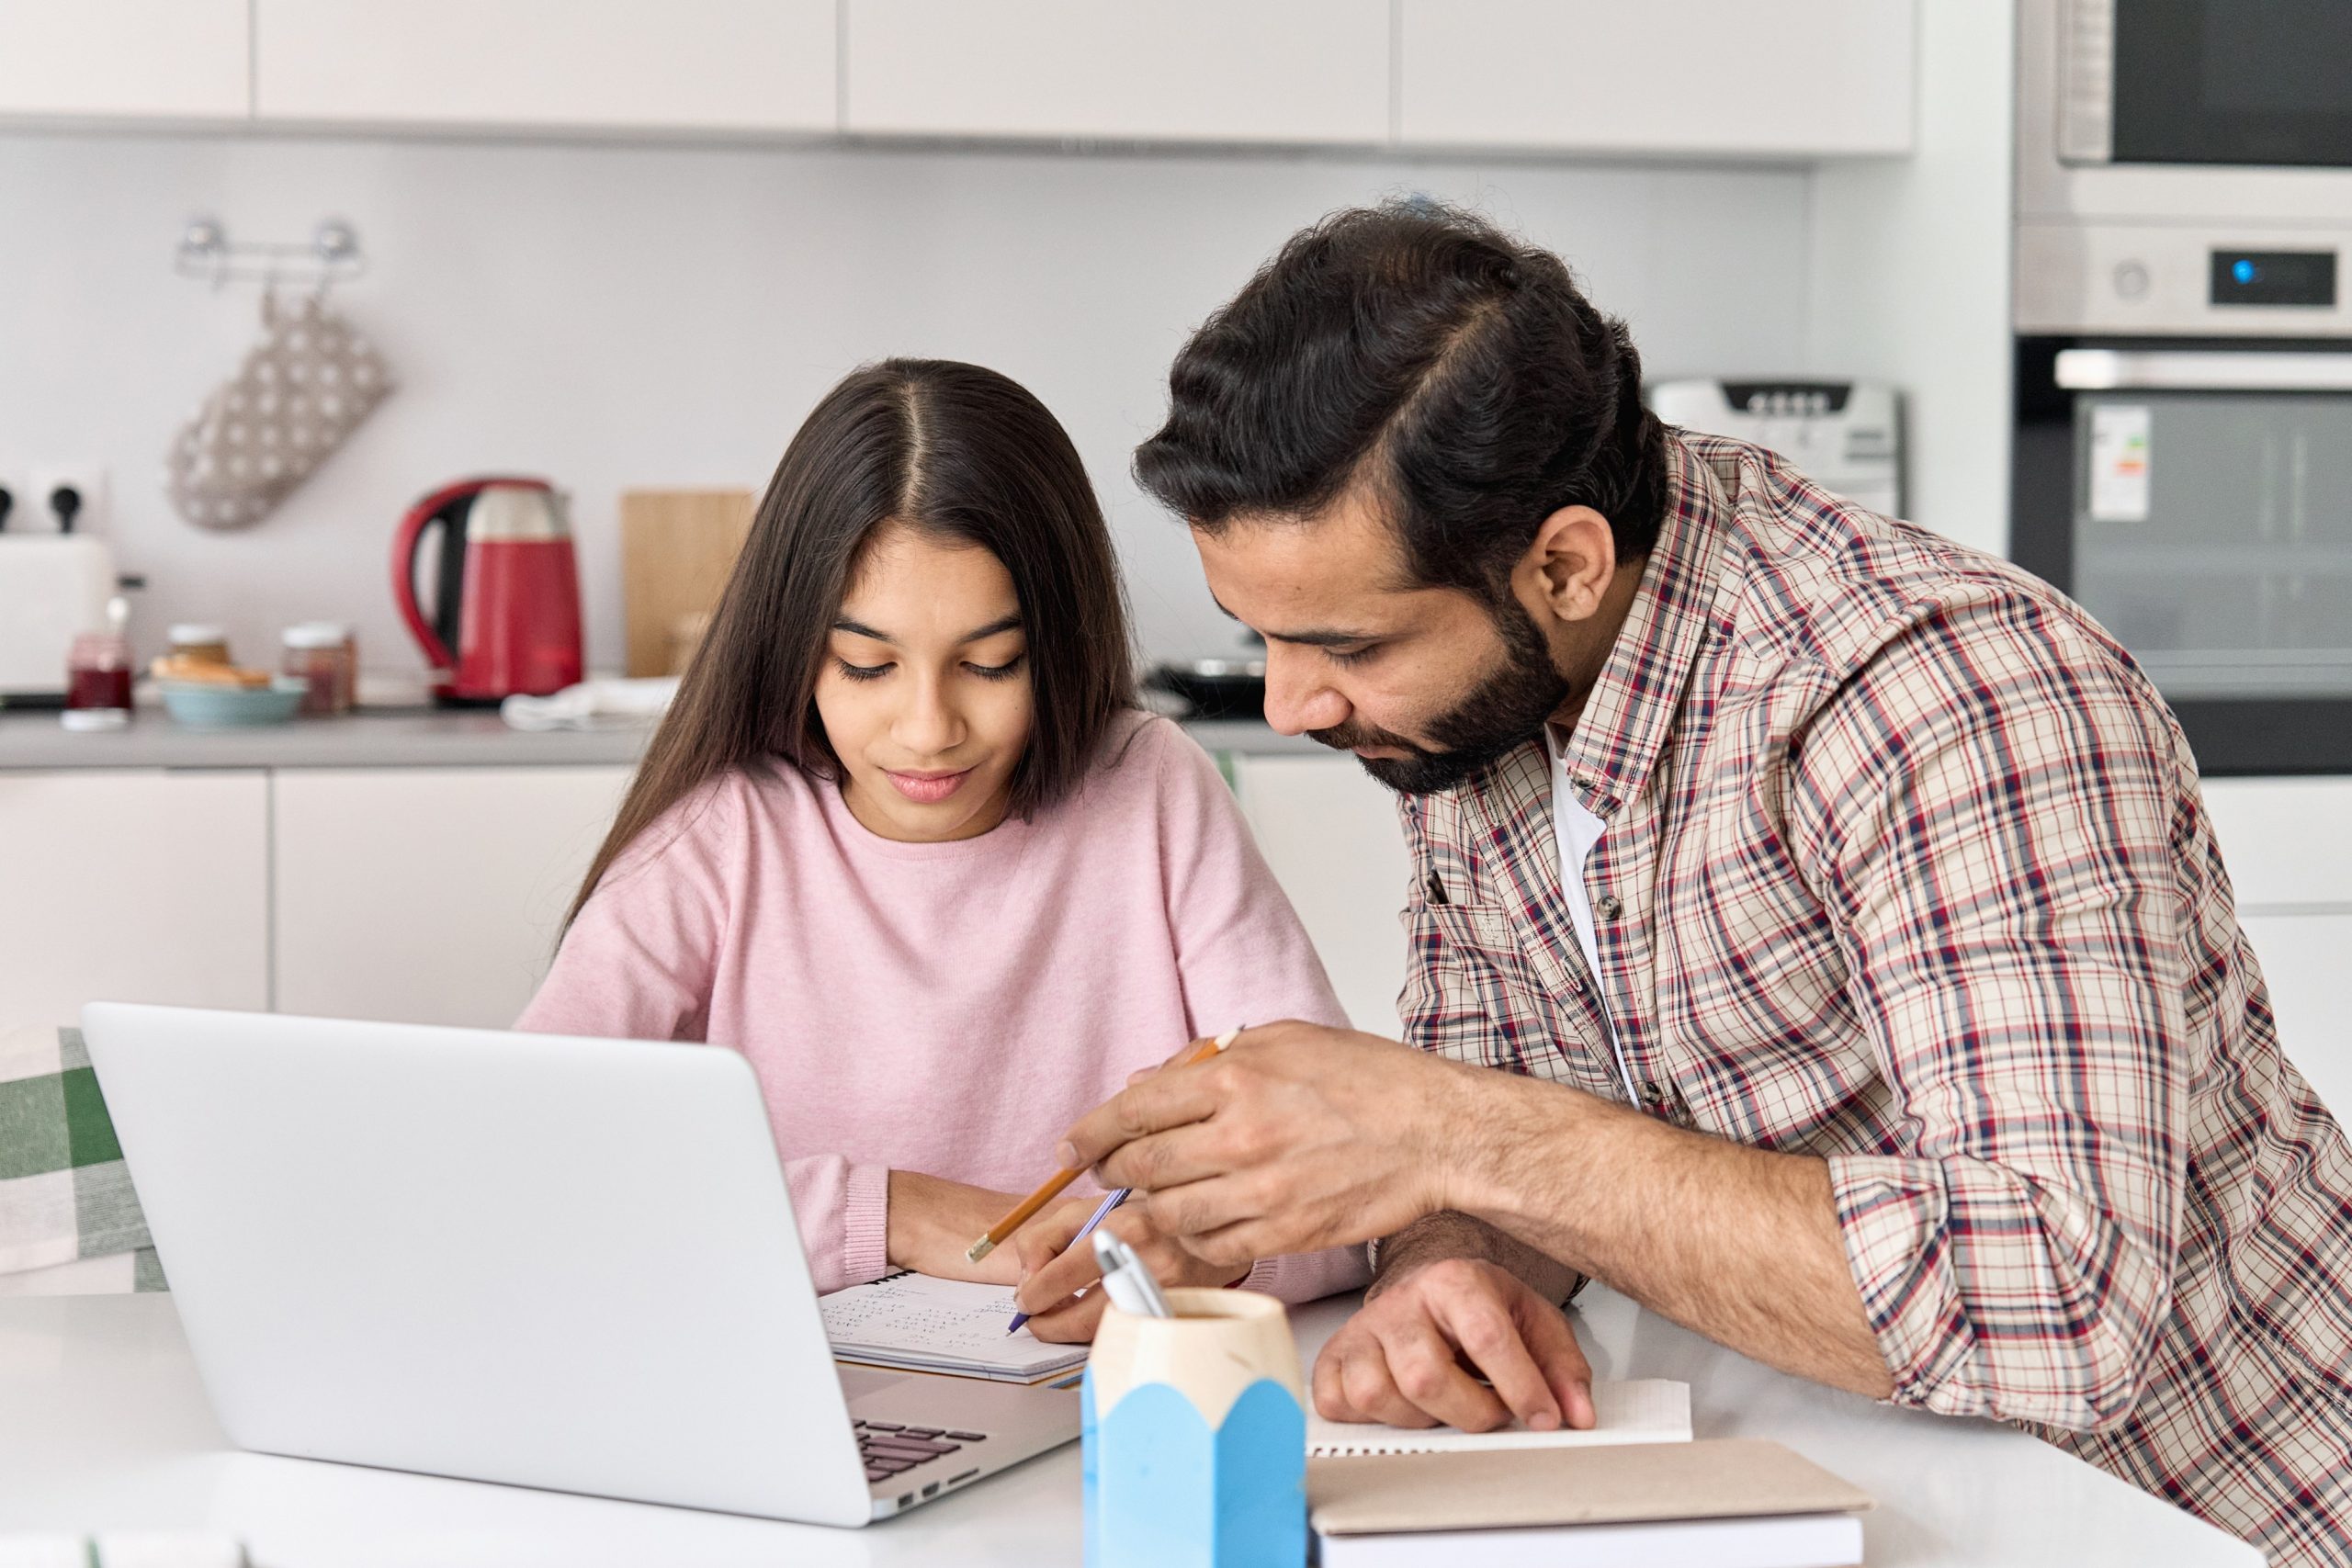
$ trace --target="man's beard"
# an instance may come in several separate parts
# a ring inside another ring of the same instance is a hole
[[[1492,616],[1505,650],[1504,661],[1459,703],[1427,727],[1434,750],[1377,728],[1355,723],[1309,732],[1311,739],[1339,750],[1377,746],[1403,750],[1408,755],[1396,759],[1358,757],[1362,767],[1377,781],[1400,794],[1423,795],[1449,789],[1481,771],[1538,734],[1544,723],[1570,696],[1571,683],[1559,674],[1537,626],[1522,606],[1508,598]]]

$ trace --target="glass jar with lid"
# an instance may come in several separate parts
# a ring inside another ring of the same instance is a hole
[[[354,705],[356,679],[356,644],[349,627],[343,623],[311,622],[288,626],[283,633],[282,673],[307,678],[309,684],[299,711],[305,716],[329,716],[347,713]]]
[[[216,625],[202,623],[175,623],[168,627],[169,659],[182,662],[227,665],[232,662],[224,629]]]

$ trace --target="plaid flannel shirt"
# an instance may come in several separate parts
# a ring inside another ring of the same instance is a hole
[[[166,1288],[79,1030],[42,1026],[0,1032],[0,1293],[57,1290],[83,1292]]]
[[[1902,1404],[2013,1421],[2292,1562],[2352,1562],[2352,1156],[2342,1133],[2280,1049],[2256,957],[2240,930],[2188,747],[2164,703],[2127,655],[2064,595],[2003,562],[1835,500],[1757,446],[1672,432],[1668,517],[1624,626],[1561,759],[1580,801],[1608,824],[1585,869],[1600,973],[1589,973],[1561,891],[1548,755],[1533,739],[1461,787],[1401,802],[1412,857],[1406,1035],[1422,1048],[1623,1100],[1602,1010],[1649,1113],[1742,1144],[1826,1158],[1849,1263]]]

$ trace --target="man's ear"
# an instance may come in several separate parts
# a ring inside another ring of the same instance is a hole
[[[1513,574],[1513,589],[1532,611],[1544,610],[1559,621],[1572,623],[1589,619],[1600,610],[1617,572],[1613,531],[1606,517],[1589,506],[1575,505],[1559,509],[1545,518]]]

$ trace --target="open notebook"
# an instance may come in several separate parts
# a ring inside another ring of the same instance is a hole
[[[949,1280],[905,1272],[822,1296],[819,1306],[836,1359],[907,1371],[948,1373],[1005,1382],[1037,1382],[1070,1372],[1084,1363],[1088,1347],[1049,1344],[1037,1340],[1025,1328],[1008,1336],[1006,1326],[1017,1310],[1009,1287]]]
[[[1566,1448],[1692,1440],[1689,1384],[1676,1380],[1646,1379],[1622,1381],[1597,1380],[1592,1388],[1597,1425],[1589,1429],[1533,1430],[1517,1424],[1487,1433],[1467,1433],[1453,1427],[1410,1429],[1376,1423],[1340,1423],[1310,1415],[1307,1434],[1309,1457],[1318,1459],[1503,1449]]]

